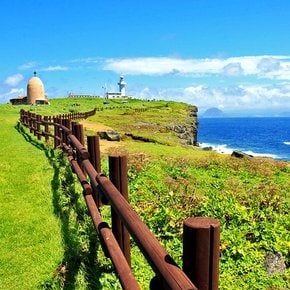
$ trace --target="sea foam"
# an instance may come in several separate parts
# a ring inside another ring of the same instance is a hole
[[[201,143],[199,144],[201,148],[211,148],[213,151],[224,154],[233,154],[231,153],[235,150],[226,146],[228,145],[224,144],[215,144],[205,143]]]
[[[266,153],[258,153],[251,151],[245,151],[246,154],[256,157],[266,157],[275,159],[279,159],[280,157],[278,155]]]
[[[201,143],[199,144],[201,148],[211,148],[213,151],[224,154],[233,154],[231,153],[235,150],[238,150],[243,152],[249,155],[256,157],[264,157],[276,159],[280,159],[281,157],[277,155],[268,153],[259,153],[248,150],[246,151],[240,149],[234,148],[236,149],[228,147],[226,144],[217,144],[205,143]],[[290,143],[290,142],[286,142],[289,143],[289,144],[286,145],[290,145]]]

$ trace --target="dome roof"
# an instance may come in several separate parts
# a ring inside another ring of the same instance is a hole
[[[45,100],[45,97],[44,86],[40,78],[35,76],[28,81],[27,88],[27,102],[30,104],[35,104],[36,100]]]
[[[40,78],[35,76],[33,77],[28,81],[28,85],[33,85],[31,86],[39,85],[43,86],[43,84]]]

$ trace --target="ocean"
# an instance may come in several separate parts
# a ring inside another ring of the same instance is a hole
[[[251,117],[247,118],[199,118],[198,141],[201,147],[211,147],[216,151],[227,154],[231,154],[233,150],[239,150],[254,156],[263,156],[281,160],[290,160],[290,118],[276,117]]]

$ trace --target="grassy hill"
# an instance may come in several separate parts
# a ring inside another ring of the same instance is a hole
[[[36,289],[41,281],[46,279],[54,271],[56,262],[62,259],[63,252],[59,222],[57,218],[54,214],[53,197],[51,186],[54,174],[54,170],[50,165],[45,155],[45,151],[43,147],[34,146],[19,133],[15,127],[18,116],[18,108],[16,109],[6,105],[0,105],[0,118],[1,122],[0,137],[1,142],[0,153],[0,230],[0,289]]]
[[[289,242],[290,163],[268,159],[239,159],[182,145],[176,134],[167,128],[171,124],[185,124],[188,120],[189,105],[175,102],[130,100],[126,103],[116,100],[104,105],[102,99],[67,99],[51,100],[51,105],[39,107],[0,105],[1,128],[0,133],[1,146],[0,195],[1,204],[0,213],[1,222],[0,241],[0,284],[6,289],[103,289],[119,289],[110,264],[103,256],[82,201],[81,192],[61,155],[37,141],[24,130],[15,128],[20,107],[46,116],[77,111],[88,111],[96,107],[104,109],[87,120],[87,124],[102,124],[120,132],[122,140],[103,153],[103,168],[106,173],[106,155],[110,153],[126,153],[129,157],[129,171],[130,203],[180,265],[182,252],[182,219],[193,216],[208,216],[218,219],[221,223],[220,289],[289,289],[289,269],[279,274],[267,274],[264,262],[268,253],[280,253],[289,265]],[[133,268],[137,278],[146,290],[152,274],[137,249],[133,247]],[[148,138],[155,142],[142,142],[126,137],[126,133]],[[89,125],[86,134],[96,134]],[[103,216],[107,215],[107,209],[103,208]]]

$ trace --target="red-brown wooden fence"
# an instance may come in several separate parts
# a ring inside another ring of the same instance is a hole
[[[20,110],[20,123],[28,128],[39,140],[44,137],[46,142],[52,137],[54,141],[54,147],[62,149],[66,154],[73,171],[77,176],[83,190],[83,195],[96,231],[99,237],[106,255],[111,259],[123,289],[140,289],[131,269],[130,246],[129,234],[132,236],[154,271],[156,275],[151,281],[149,289],[189,289],[214,290],[218,289],[219,247],[220,224],[216,219],[201,217],[189,218],[184,221],[183,248],[183,270],[180,269],[128,203],[127,156],[109,156],[109,179],[101,173],[99,139],[97,135],[87,137],[87,149],[85,145],[85,138],[82,125],[71,121],[88,117],[95,114],[96,110],[85,113],[73,113],[51,117],[38,115]],[[112,229],[102,220],[99,210],[100,205],[108,203],[111,205]]]

